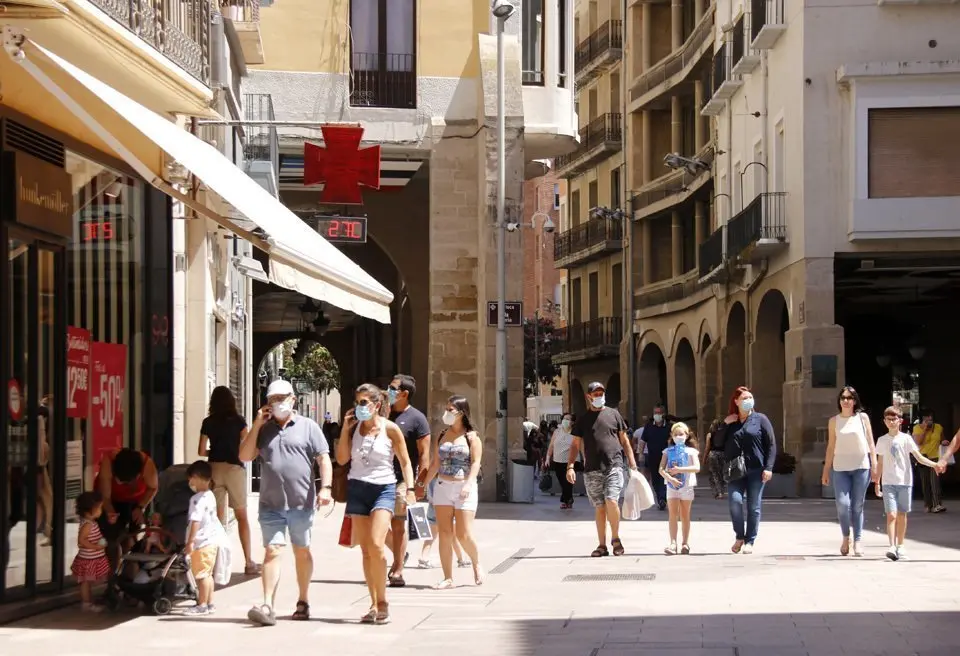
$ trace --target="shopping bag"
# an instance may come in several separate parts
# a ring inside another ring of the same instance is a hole
[[[429,540],[433,539],[432,533],[428,516],[428,504],[424,503],[418,503],[407,507],[408,530],[408,537],[410,541],[421,540]]]
[[[640,520],[641,512],[654,504],[654,494],[646,478],[638,471],[634,470],[630,470],[629,480],[624,493],[624,500],[621,513],[622,517],[627,520]]]
[[[939,450],[939,458],[943,461],[944,454],[949,447],[946,445],[940,445]],[[946,462],[949,465],[954,465],[956,461],[954,455],[952,454],[947,457]]]
[[[541,492],[546,493],[550,493],[553,487],[553,482],[552,471],[544,469],[541,472],[539,484],[539,488]]]
[[[338,545],[350,548],[356,546],[354,539],[353,532],[352,517],[348,516],[345,516],[340,531]]]

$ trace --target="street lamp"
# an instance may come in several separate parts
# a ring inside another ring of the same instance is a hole
[[[504,35],[505,23],[515,10],[513,5],[503,0],[496,0],[491,13],[497,20],[497,189],[496,210],[497,288],[498,304],[495,355],[497,387],[497,449],[496,492],[498,501],[508,501],[507,472],[509,443],[507,429],[507,339],[505,319],[506,298],[505,203],[505,76]]]

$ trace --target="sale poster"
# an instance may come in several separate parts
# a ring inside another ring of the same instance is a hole
[[[91,333],[84,329],[72,326],[67,326],[67,392],[66,415],[70,418],[87,418],[89,411],[90,352],[91,344]]]
[[[98,471],[103,454],[122,447],[124,427],[123,402],[127,368],[127,349],[126,345],[96,342],[92,342],[90,352],[90,411],[89,422],[93,453],[94,473]]]

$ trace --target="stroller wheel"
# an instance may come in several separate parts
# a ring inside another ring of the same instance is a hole
[[[165,597],[160,597],[154,601],[153,610],[157,615],[164,615],[169,614],[172,609],[172,601]]]

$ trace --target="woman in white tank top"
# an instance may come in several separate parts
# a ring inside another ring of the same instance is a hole
[[[828,442],[822,478],[823,486],[833,485],[838,516],[843,539],[840,550],[841,555],[848,556],[850,549],[850,534],[852,528],[855,556],[863,556],[862,540],[863,512],[866,493],[871,480],[876,481],[878,475],[876,450],[869,418],[862,410],[859,396],[854,388],[846,386],[841,389],[838,399],[839,414],[831,418],[828,425]]]

